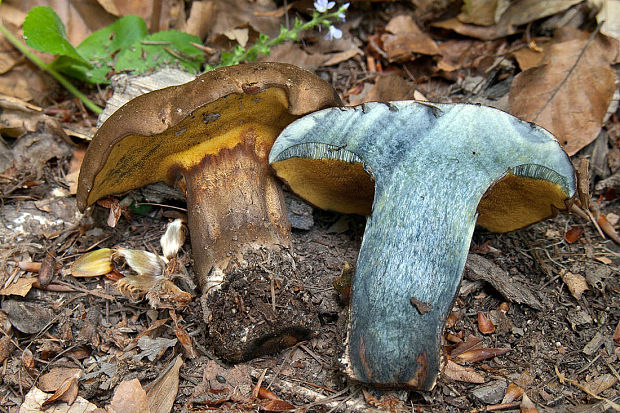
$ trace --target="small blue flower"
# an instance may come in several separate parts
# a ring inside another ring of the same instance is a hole
[[[325,37],[327,40],[340,39],[342,36],[342,31],[334,26],[330,26],[329,29],[329,30]]]
[[[346,17],[344,11],[346,11],[348,8],[350,4],[351,3],[345,3],[339,8],[339,12],[337,17],[342,21],[346,21]]]
[[[335,6],[335,2],[334,1],[324,0],[318,0],[314,1],[314,6],[316,10],[320,13],[324,13]]]

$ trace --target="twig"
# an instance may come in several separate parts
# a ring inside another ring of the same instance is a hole
[[[265,368],[262,373],[257,382],[253,390],[252,394],[252,398],[254,399],[258,398],[259,392],[266,373],[267,372],[267,368]]]
[[[78,291],[92,295],[97,297],[102,298],[113,301],[115,300],[115,297],[114,297],[110,295],[93,290],[91,290],[73,285],[59,280],[59,281],[55,282],[60,285],[65,285],[73,288],[77,291]]]
[[[615,377],[620,383],[620,376],[615,368],[610,364],[608,360],[603,357],[603,359],[610,370]]]
[[[581,384],[574,380],[566,378],[559,370],[557,366],[555,366],[555,371],[560,383],[564,384],[565,381],[575,386],[590,396],[598,400],[604,401],[610,404],[611,407],[617,411],[620,411],[620,405],[606,398],[599,396],[583,386]]]
[[[577,215],[586,220],[589,220],[595,227],[600,236],[604,239],[606,239],[605,235],[604,234],[597,221],[593,215],[589,210],[585,210],[574,204],[573,203],[570,210]]]
[[[510,403],[503,403],[482,407],[484,408],[477,408],[470,411],[470,413],[478,413],[494,411],[513,409],[519,408],[520,406],[520,402],[512,402]]]

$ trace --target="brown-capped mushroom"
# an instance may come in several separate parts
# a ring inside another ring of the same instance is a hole
[[[331,86],[313,74],[292,65],[277,63],[259,63],[220,68],[204,74],[188,83],[159,90],[137,97],[123,106],[105,121],[94,137],[86,153],[80,173],[77,197],[78,206],[81,211],[101,198],[160,181],[186,188],[189,227],[195,271],[204,292],[220,282],[227,272],[244,260],[244,254],[261,254],[260,248],[288,248],[291,244],[290,228],[280,186],[268,165],[268,154],[273,142],[282,129],[301,115],[339,104],[339,99]],[[261,354],[256,348],[265,337],[250,332],[243,337],[236,337],[240,347],[224,356],[234,361]],[[267,332],[270,350],[274,350],[273,341],[280,333],[275,325]],[[299,331],[294,329],[296,338],[303,338],[304,327],[299,325]],[[223,331],[218,334],[233,335],[239,332]],[[284,340],[289,344],[294,341],[287,336]]]

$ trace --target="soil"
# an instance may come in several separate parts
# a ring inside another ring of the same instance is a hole
[[[455,336],[480,338],[484,348],[509,348],[509,353],[469,365],[485,378],[485,384],[466,383],[441,376],[434,390],[428,393],[378,390],[348,382],[342,373],[339,359],[342,355],[346,320],[346,297],[333,287],[348,263],[354,267],[364,226],[364,218],[314,210],[310,230],[293,229],[294,251],[297,279],[274,276],[276,305],[294,301],[308,319],[301,322],[316,335],[275,354],[263,356],[238,365],[246,368],[255,383],[264,370],[263,385],[294,406],[307,406],[309,411],[361,411],[372,408],[409,411],[416,406],[428,412],[465,411],[501,401],[494,394],[502,395],[509,382],[517,383],[525,389],[536,404],[552,411],[569,411],[572,405],[594,404],[578,388],[561,383],[556,370],[579,382],[585,382],[618,367],[617,350],[610,338],[620,319],[617,273],[617,245],[600,240],[594,230],[573,215],[560,215],[552,220],[505,235],[476,232],[472,244],[472,252],[489,260],[527,288],[543,304],[542,312],[523,304],[510,303],[505,314],[497,310],[507,300],[486,282],[465,280],[453,310],[455,323],[446,331]],[[162,348],[150,361],[135,339],[141,331],[168,317],[169,309],[153,310],[146,301],[133,302],[115,291],[111,281],[102,279],[74,279],[59,277],[82,291],[92,291],[114,296],[113,300],[86,293],[61,293],[33,290],[26,301],[41,309],[52,308],[55,314],[38,334],[32,335],[16,332],[15,340],[22,348],[28,345],[38,361],[33,371],[20,370],[20,359],[11,357],[6,360],[2,387],[15,397],[40,375],[55,367],[79,364],[89,372],[79,395],[99,404],[109,401],[112,389],[123,380],[137,378],[147,382],[154,379],[181,346]],[[205,408],[196,394],[196,384],[203,382],[203,371],[210,359],[220,360],[219,368],[224,373],[233,367],[215,356],[228,351],[207,338],[210,329],[231,329],[244,318],[239,311],[236,318],[229,316],[239,301],[225,300],[221,294],[215,302],[223,301],[211,315],[212,325],[205,324],[198,298],[194,299],[186,310],[176,311],[179,322],[188,333],[199,357],[185,360],[175,410],[182,411],[184,405]],[[152,250],[163,233],[166,221],[159,208],[147,216],[134,215],[131,220],[121,219],[115,229],[103,226],[104,210],[97,209],[96,214],[81,220],[86,235],[76,238],[61,260],[64,264],[94,244],[103,247],[120,246]],[[272,295],[269,272],[255,272],[244,279],[241,272],[232,276],[228,284],[236,291],[246,291],[243,300],[248,320],[277,321],[273,325],[286,325],[281,315],[270,315]],[[592,286],[579,300],[575,299],[560,276],[563,270],[592,279]],[[562,241],[563,228],[581,225],[585,230],[582,242],[571,244]],[[482,335],[476,323],[479,312],[487,313],[496,325],[495,333]],[[171,339],[175,337],[168,322],[150,332],[150,337]],[[218,408],[236,410],[258,407],[226,399]],[[188,266],[191,252],[187,243],[179,259]],[[53,240],[42,238],[40,251],[54,246]],[[600,394],[611,398],[618,396],[614,386]],[[608,256],[615,263],[607,266],[595,259]],[[455,346],[448,341],[444,351],[449,355]],[[4,304],[23,300],[5,297]],[[310,317],[309,308],[315,308],[315,318]],[[311,404],[326,396],[321,404]],[[226,285],[221,292],[231,291]]]

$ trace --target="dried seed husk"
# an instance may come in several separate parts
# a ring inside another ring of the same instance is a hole
[[[113,268],[112,260],[113,250],[108,248],[104,248],[88,252],[83,255],[70,265],[70,274],[76,277],[94,277],[103,275],[109,273]]]

